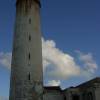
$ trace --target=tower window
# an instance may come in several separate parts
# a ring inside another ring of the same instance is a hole
[[[29,24],[31,24],[31,17],[29,20]]]
[[[28,57],[30,61],[30,52],[28,56]]]
[[[31,36],[29,34],[29,41],[31,41]]]
[[[30,80],[30,72],[28,75],[28,80]]]

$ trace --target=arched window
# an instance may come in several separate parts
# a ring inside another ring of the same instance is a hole
[[[79,95],[75,94],[73,95],[72,96],[72,100],[79,100]]]
[[[82,96],[82,100],[86,100],[86,93],[83,93]]]
[[[89,92],[88,94],[88,98],[86,99],[90,100],[93,100],[93,97],[92,92]]]

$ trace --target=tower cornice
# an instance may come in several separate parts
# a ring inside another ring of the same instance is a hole
[[[17,4],[27,1],[25,2],[29,1],[32,2],[32,1],[37,3],[41,9],[41,5],[40,0],[16,0],[16,5],[19,5]]]

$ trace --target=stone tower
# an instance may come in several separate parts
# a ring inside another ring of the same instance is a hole
[[[13,49],[12,58],[11,73],[10,90],[10,95],[9,100],[42,100],[43,84],[42,59],[42,53],[41,40],[41,36],[40,19],[40,9],[41,3],[40,5],[40,0],[17,0],[16,3],[16,18],[14,34],[14,38]]]

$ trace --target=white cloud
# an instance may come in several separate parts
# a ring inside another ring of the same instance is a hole
[[[74,57],[73,57],[70,55],[66,53],[65,53],[58,48],[56,47],[56,43],[52,40],[46,40],[42,39],[42,47],[43,51],[42,49],[43,57],[43,67],[44,75],[45,75],[44,77],[48,79],[57,80],[63,80],[61,79],[65,80],[71,77],[78,76],[82,76],[87,77],[91,73],[93,74],[97,68],[98,67],[94,59],[93,58],[92,54],[88,53],[89,54],[84,54],[79,51],[77,51],[78,53],[79,60],[82,64],[82,61],[84,66],[83,68],[78,65],[75,61]],[[4,65],[3,66],[8,68],[9,70],[11,66],[11,53],[7,53],[1,52],[0,55],[0,65]]]
[[[11,53],[8,53],[0,52],[0,64],[9,69],[10,69],[11,65]]]
[[[50,80],[52,81],[47,81],[49,82],[45,85],[48,86],[60,86],[61,83],[60,80]]]
[[[6,97],[0,96],[0,100],[9,100],[8,97]]]
[[[43,56],[44,72],[45,73],[46,71],[46,75],[49,77],[51,77],[55,79],[66,79],[70,77],[79,75],[80,73],[80,68],[75,62],[73,57],[66,53],[65,53],[56,47],[56,43],[52,40],[46,40],[46,42],[43,38],[42,41]],[[49,69],[51,70],[47,70],[48,69]],[[51,69],[50,68],[51,66]]]
[[[92,54],[90,53],[85,54],[79,51],[77,51],[77,52],[79,56],[78,57],[81,62],[83,62],[83,65],[84,69],[91,73],[95,73],[96,69],[97,71],[98,66],[95,60],[94,59]]]

